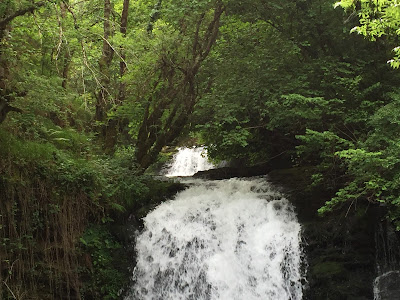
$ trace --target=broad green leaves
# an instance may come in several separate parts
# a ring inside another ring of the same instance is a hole
[[[359,15],[359,25],[353,28],[350,32],[356,32],[369,38],[370,40],[375,41],[383,36],[387,36],[391,37],[400,35],[399,27],[400,25],[400,4],[398,0],[376,0],[372,1],[362,0],[348,0],[335,3],[335,7],[341,6],[342,7],[349,10],[354,10]],[[388,61],[392,67],[396,69],[400,67],[400,48],[398,47],[393,48],[394,57]]]
[[[372,203],[379,203],[387,207],[389,217],[396,225],[400,230],[399,200],[400,194],[400,137],[398,127],[399,123],[398,116],[400,109],[398,98],[398,93],[391,93],[391,102],[377,110],[367,123],[371,129],[368,135],[362,140],[358,140],[354,144],[342,139],[333,143],[334,148],[316,146],[315,141],[322,142],[322,133],[315,133],[310,137],[304,136],[299,138],[305,143],[298,148],[302,153],[302,157],[306,149],[313,149],[328,154],[324,157],[333,159],[346,170],[345,180],[343,186],[338,189],[335,196],[322,207],[319,211],[321,214],[329,212],[336,208],[345,205],[351,205],[358,201],[368,201]],[[331,166],[326,161],[319,166]],[[334,153],[327,153],[329,149],[333,149]]]

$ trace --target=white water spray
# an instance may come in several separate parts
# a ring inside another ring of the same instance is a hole
[[[373,285],[374,300],[395,300],[400,298],[400,289],[399,285],[400,271],[396,270],[397,271],[390,271],[383,274],[375,278]]]
[[[376,256],[377,276],[373,283],[374,300],[399,300],[400,298],[400,244],[396,233],[393,226],[386,220],[378,222],[375,234]]]
[[[134,283],[129,294],[124,300],[246,300],[302,300],[302,284],[300,234],[301,227],[297,220],[293,207],[281,194],[273,190],[264,177],[247,179],[234,179],[218,181],[207,181],[195,180],[187,181],[191,186],[186,190],[178,194],[175,199],[163,203],[144,218],[144,230],[137,238],[136,248],[137,252],[137,264],[133,274]]]
[[[171,164],[166,175],[167,177],[184,176],[193,176],[196,172],[211,169],[215,167],[208,159],[206,149],[203,147],[194,147],[192,148],[178,148],[178,152],[174,156]]]

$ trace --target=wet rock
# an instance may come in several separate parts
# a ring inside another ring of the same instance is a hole
[[[272,168],[267,164],[262,164],[250,167],[241,167],[243,168],[235,167],[225,167],[203,171],[198,172],[192,177],[197,178],[212,180],[218,180],[227,179],[235,177],[250,177],[264,175],[268,173]]]
[[[390,271],[376,278],[375,283],[375,298],[378,300],[400,300],[400,271]]]
[[[328,200],[333,196],[328,190],[311,188],[310,178],[314,171],[312,167],[272,170],[268,175],[269,180],[276,184],[280,185],[289,198],[296,207],[298,218],[303,227],[303,237],[308,266],[307,278],[308,286],[303,299],[312,300],[373,299],[372,283],[375,276],[375,241],[374,237],[376,218],[376,209],[372,206],[368,207],[360,203],[348,211],[349,207],[346,205],[322,217],[317,215],[317,210]]]

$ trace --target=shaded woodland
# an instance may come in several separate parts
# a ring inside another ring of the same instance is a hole
[[[251,166],[276,161],[283,167],[307,168],[307,191],[323,190],[327,201],[314,211],[323,218],[344,210],[348,216],[367,213],[366,207],[384,207],[383,218],[400,230],[400,85],[398,35],[400,10],[395,1],[342,1],[336,4],[329,0],[297,0],[293,1],[233,0],[63,0],[2,0],[0,6],[0,299],[119,299],[129,280],[129,234],[123,229],[133,215],[139,228],[141,217],[156,204],[182,188],[178,183],[156,181],[151,175],[172,156],[168,150],[179,145],[206,145],[210,157],[216,162],[224,160],[240,166]]]

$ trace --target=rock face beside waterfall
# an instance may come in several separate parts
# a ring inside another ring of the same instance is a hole
[[[234,177],[248,177],[265,175],[274,170],[286,168],[290,167],[290,163],[286,161],[279,158],[276,158],[268,162],[262,163],[248,167],[243,165],[239,163],[230,163],[230,165],[225,167],[221,167],[212,169],[199,171],[192,176],[195,178],[199,178],[213,180],[217,180],[226,179]]]
[[[369,300],[374,299],[373,290],[373,282],[376,276],[376,246],[375,242],[376,224],[379,224],[379,208],[367,205],[361,202],[349,208],[348,204],[330,214],[321,217],[317,215],[317,209],[332,197],[324,190],[308,189],[304,188],[311,185],[308,179],[313,172],[313,168],[293,168],[282,170],[276,170],[269,173],[269,178],[273,183],[282,185],[297,209],[298,217],[303,227],[303,235],[306,244],[305,249],[308,260],[308,276],[309,288],[305,293],[304,299],[336,300],[347,299]],[[386,300],[390,298],[381,298]]]
[[[226,179],[236,177],[248,177],[264,175],[268,173],[272,168],[267,164],[263,164],[255,166],[246,168],[232,167],[225,167],[213,169],[208,170],[200,171],[193,175],[194,178],[199,178],[203,179],[216,180]]]
[[[400,240],[399,233],[395,231],[391,224],[383,218],[377,225],[375,234],[376,246],[376,256],[377,276],[374,281],[374,300],[400,300]],[[385,214],[382,210],[381,215]]]
[[[374,282],[374,299],[379,300],[400,300],[400,271],[390,271],[377,277]]]

